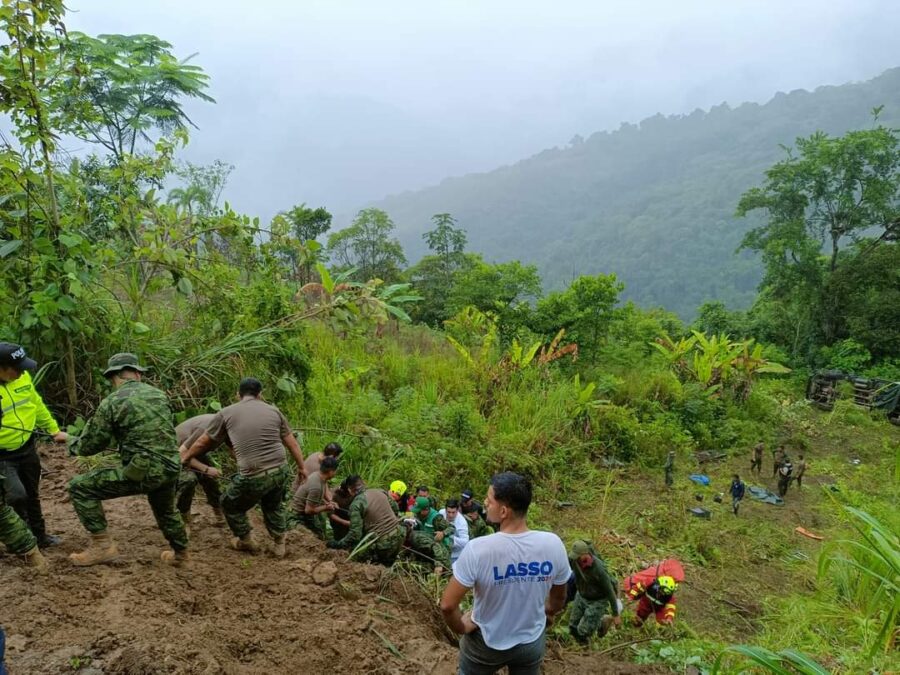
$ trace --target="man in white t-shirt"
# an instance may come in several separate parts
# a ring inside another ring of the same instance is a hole
[[[446,507],[438,512],[456,529],[453,535],[450,557],[452,563],[456,562],[469,541],[468,522],[460,511],[460,504],[458,499],[449,499],[446,503]]]
[[[453,567],[453,576],[442,597],[440,607],[449,627],[462,636],[460,642],[459,675],[489,675],[507,665],[510,675],[538,675],[545,653],[545,627],[564,608],[567,584],[570,574],[566,549],[557,534],[528,530],[526,516],[532,497],[532,485],[527,478],[511,472],[504,472],[493,476],[485,504],[488,520],[499,523],[498,533],[471,540]],[[460,602],[469,590],[474,590],[474,606],[472,612],[460,613]]]

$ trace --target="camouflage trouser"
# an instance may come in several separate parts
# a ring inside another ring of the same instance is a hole
[[[187,548],[188,541],[183,522],[175,507],[178,472],[158,464],[150,467],[142,481],[134,481],[124,475],[125,467],[105,468],[98,469],[74,477],[68,484],[73,506],[83,526],[91,533],[101,533],[107,529],[107,522],[101,501],[132,495],[146,495],[158,526],[173,549],[179,551]]]
[[[607,612],[608,603],[605,599],[589,600],[584,598],[581,593],[577,593],[570,610],[569,621],[569,631],[572,636],[580,640],[586,640],[599,631],[603,619]]]
[[[319,538],[324,540],[326,537],[326,524],[324,514],[299,514],[295,513],[292,518],[293,522],[303,526],[315,534]]]
[[[222,494],[218,480],[210,476],[183,469],[180,475],[176,502],[179,513],[190,513],[192,502],[198,484],[203,490],[209,505],[214,508],[219,508]],[[215,466],[214,462],[203,454],[197,458],[200,462],[209,466]]]
[[[406,532],[404,526],[398,526],[394,531],[381,537],[361,554],[354,559],[364,562],[375,562],[389,567],[394,563],[400,551],[405,539]]]
[[[449,550],[440,542],[436,541],[432,535],[422,531],[414,531],[410,532],[409,546],[417,558],[424,559],[435,566],[441,566],[447,569],[451,568],[451,564]]]
[[[5,478],[0,473],[0,541],[10,553],[21,554],[33,549],[38,542],[26,524],[13,509],[6,503],[5,492]]]
[[[234,535],[241,537],[248,535],[252,528],[245,512],[258,504],[261,508],[266,528],[271,535],[280,535],[288,529],[288,520],[287,509],[284,503],[285,494],[291,479],[291,471],[286,464],[276,470],[251,476],[237,474],[232,477],[226,487],[221,502],[227,523]]]

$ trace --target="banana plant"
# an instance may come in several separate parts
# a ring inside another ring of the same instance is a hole
[[[533,362],[538,351],[543,345],[542,341],[536,341],[526,350],[516,337],[514,338],[506,354],[506,357],[511,365],[516,369],[523,369]]]

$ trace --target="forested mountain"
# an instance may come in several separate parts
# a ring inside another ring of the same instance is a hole
[[[517,260],[538,265],[547,290],[562,287],[578,275],[615,272],[626,284],[624,296],[646,306],[661,305],[688,318],[705,300],[718,299],[738,309],[750,305],[763,270],[755,255],[734,253],[743,236],[757,221],[733,216],[741,193],[762,181],[764,170],[785,155],[781,146],[819,130],[834,134],[872,126],[872,108],[883,105],[879,120],[891,126],[900,123],[900,67],[867,82],[780,93],[764,105],[746,103],[734,109],[726,104],[685,115],[651,117],[637,124],[623,124],[617,131],[596,133],[584,141],[577,136],[568,147],[549,149],[518,163],[489,172],[448,179],[431,188],[389,197],[377,205],[393,217],[410,261],[416,261],[426,250],[421,234],[429,228],[434,213],[451,213],[469,234],[469,248],[496,260]]]

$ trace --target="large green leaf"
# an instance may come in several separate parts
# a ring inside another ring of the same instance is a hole
[[[10,240],[0,245],[0,258],[4,258],[8,256],[16,251],[22,246],[23,242],[22,240]]]

